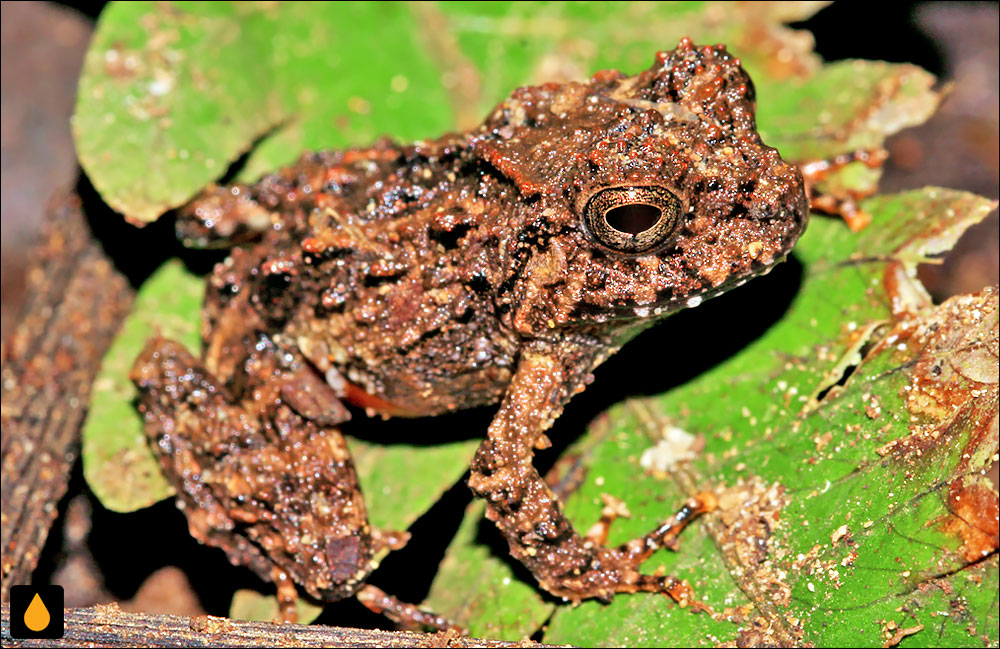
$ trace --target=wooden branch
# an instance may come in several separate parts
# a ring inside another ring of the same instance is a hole
[[[0,484],[0,540],[2,579],[0,598],[6,602],[11,584],[28,584],[56,515],[79,450],[79,430],[88,405],[91,386],[105,352],[135,296],[126,278],[113,267],[92,235],[76,196],[71,196],[50,208],[43,241],[36,249],[35,260],[28,272],[27,303],[15,332],[2,348],[2,405],[0,411],[2,480]]]
[[[210,616],[189,617],[125,613],[115,604],[66,610],[64,638],[57,640],[18,640],[10,638],[9,605],[5,602],[2,606],[2,639],[4,647],[131,647],[138,646],[237,647],[454,647],[550,647],[526,640],[516,643],[463,637],[443,632],[430,634],[356,629],[240,621]]]

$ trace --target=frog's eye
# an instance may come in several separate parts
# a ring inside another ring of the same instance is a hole
[[[679,221],[681,204],[677,197],[668,190],[655,186],[617,187],[604,189],[590,198],[584,210],[584,222],[589,233],[601,244],[613,250],[631,254],[641,254],[652,250],[666,241],[674,231]]]

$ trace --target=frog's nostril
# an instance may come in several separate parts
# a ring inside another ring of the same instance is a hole
[[[658,223],[662,215],[662,210],[652,205],[637,203],[616,207],[606,212],[604,217],[607,224],[612,228],[620,232],[636,235],[646,231]]]

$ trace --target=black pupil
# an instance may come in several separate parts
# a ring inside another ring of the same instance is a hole
[[[655,206],[639,203],[634,203],[613,208],[605,213],[605,220],[609,226],[620,232],[636,235],[646,231],[655,225],[660,220],[661,210]]]

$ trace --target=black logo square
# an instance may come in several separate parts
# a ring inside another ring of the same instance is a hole
[[[61,638],[64,633],[64,589],[60,586],[39,586],[15,585],[10,588],[10,634],[13,639],[54,639]]]

